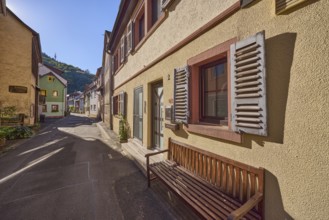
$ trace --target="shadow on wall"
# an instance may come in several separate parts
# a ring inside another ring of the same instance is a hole
[[[261,146],[264,146],[264,142],[270,142],[283,144],[284,140],[285,116],[289,87],[291,67],[293,62],[295,44],[297,33],[285,33],[266,39],[266,65],[267,73],[266,71],[267,93],[267,103],[268,137],[265,137],[243,134],[243,147],[252,148],[252,141],[254,141]]]
[[[168,8],[168,9],[170,12],[175,11],[176,7],[181,1],[182,0],[175,0],[177,1],[173,1]]]
[[[280,14],[281,15],[287,15],[291,13],[307,6],[315,3],[321,0],[307,0],[309,1],[305,1],[298,5]]]
[[[175,131],[173,131],[175,135],[176,136],[187,139],[188,137],[188,132],[187,134],[186,129],[183,128],[183,124],[179,124],[179,129]]]
[[[277,178],[270,172],[266,170],[265,171],[266,188],[265,191],[265,219],[267,219],[272,220],[270,219],[276,220],[280,219],[285,220],[293,220],[293,219],[284,209],[280,188]]]

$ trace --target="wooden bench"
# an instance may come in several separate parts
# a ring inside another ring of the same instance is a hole
[[[264,172],[263,168],[256,168],[185,144],[169,139],[169,147],[165,150],[145,155],[147,166],[148,187],[150,187],[150,182],[155,179],[159,179],[181,198],[201,217],[205,219],[247,219],[245,220],[263,219],[263,215],[262,210],[263,206],[264,186]],[[168,152],[168,159],[163,161],[150,164],[150,157],[157,154]]]

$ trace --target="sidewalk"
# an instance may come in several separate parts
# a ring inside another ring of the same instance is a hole
[[[120,143],[117,135],[111,130],[107,128],[103,122],[98,122],[96,124],[100,131],[105,142],[112,148],[134,161],[146,178],[146,161],[145,154],[156,151],[149,150],[144,147],[136,141],[130,140],[126,143]],[[147,191],[151,191],[154,196],[158,198],[162,205],[166,210],[170,212],[174,219],[180,219],[184,220],[195,219],[199,219],[199,217],[188,207],[184,204],[180,198],[179,198],[161,182],[154,180],[152,183],[150,188],[146,188]],[[159,154],[159,155],[151,157],[151,163],[161,160],[163,160],[163,154]],[[145,185],[147,184],[147,180],[145,177]]]
[[[105,139],[109,146],[114,149],[129,157],[129,158],[133,160],[143,173],[146,177],[146,159],[145,155],[148,153],[152,153],[158,151],[156,150],[150,150],[144,147],[137,141],[133,140],[134,139],[129,139],[127,143],[120,143],[118,136],[118,135],[108,128],[107,128],[103,122],[99,122],[98,121],[97,126],[100,130],[102,135]],[[160,154],[150,157],[150,162],[152,163],[163,160],[163,154]]]

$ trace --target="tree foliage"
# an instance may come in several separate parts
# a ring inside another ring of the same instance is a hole
[[[95,76],[96,75],[90,74],[89,70],[84,71],[78,67],[58,61],[53,58],[49,57],[47,54],[43,53],[42,56],[43,59],[43,63],[56,68],[64,72],[61,76],[67,80],[68,84],[68,93],[72,93],[76,91],[84,91],[85,85],[86,85],[90,84],[93,80]]]

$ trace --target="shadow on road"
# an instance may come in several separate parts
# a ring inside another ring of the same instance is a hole
[[[147,182],[145,177],[132,161],[103,143],[97,127],[93,125],[95,121],[86,117],[69,116],[69,117],[49,125],[37,135],[27,141],[22,145],[0,158],[0,211],[1,219],[197,219],[190,210],[183,205],[161,184],[154,182],[151,188],[147,188]]]

